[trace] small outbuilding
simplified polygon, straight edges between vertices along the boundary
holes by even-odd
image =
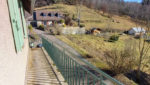
[[[100,34],[102,30],[99,28],[92,28],[91,30],[90,28],[89,34],[97,35]]]
[[[128,34],[133,35],[138,35],[142,33],[143,34],[147,33],[145,32],[147,31],[143,28],[139,27],[135,27],[131,28],[128,32]]]

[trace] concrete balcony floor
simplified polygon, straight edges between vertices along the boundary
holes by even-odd
[[[57,77],[57,76],[54,71],[51,65],[48,61],[47,58],[46,58],[44,53],[42,49],[40,48],[34,48],[36,49],[31,49],[30,54],[31,52],[30,58],[29,56],[28,63],[26,77],[26,85],[61,85],[58,78]]]

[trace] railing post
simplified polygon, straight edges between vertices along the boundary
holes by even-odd
[[[74,69],[75,71],[74,67],[75,69],[74,64],[74,60],[73,60],[72,64],[73,72],[72,70],[73,76],[73,85],[74,85],[74,80],[75,78],[74,75],[75,77],[74,72],[75,72]]]
[[[72,62],[71,58],[70,57],[70,81],[71,85],[72,85],[72,66],[71,68],[72,64],[71,62]]]
[[[76,77],[76,85],[78,85],[78,74],[77,63],[75,61],[75,67],[76,67],[75,72],[76,74],[75,73]]]
[[[84,85],[84,76],[85,78],[84,70],[82,68],[82,85]]]
[[[89,85],[89,76],[87,72],[87,85]]]
[[[63,70],[62,71],[64,77],[64,54],[62,50],[62,68]]]
[[[78,75],[79,85],[80,85],[80,78],[81,80],[80,76],[81,78],[80,73],[80,64],[78,67]]]
[[[69,85],[70,85],[70,59],[68,55],[68,79]]]

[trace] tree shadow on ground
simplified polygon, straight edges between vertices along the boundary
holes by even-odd
[[[133,70],[135,71],[132,71],[128,73],[125,74],[125,76],[129,78],[131,80],[132,80],[140,85],[150,85],[150,74],[149,74],[142,72],[141,73],[140,79],[137,78],[137,70]]]
[[[106,69],[100,69],[112,77],[116,76],[116,75],[112,70]]]

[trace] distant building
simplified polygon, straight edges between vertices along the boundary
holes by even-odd
[[[100,34],[102,30],[99,28],[92,28],[91,30],[91,34],[96,35]]]
[[[37,27],[42,24],[45,26],[51,26],[55,23],[60,23],[60,19],[61,21],[64,17],[62,13],[60,12],[45,10],[37,10],[33,12],[33,18],[29,19],[30,23],[35,27]]]
[[[128,32],[128,34],[133,35],[138,35],[142,33],[143,34],[147,33],[145,32],[147,31],[143,28],[139,27],[135,27],[131,28]]]
[[[89,30],[85,33],[87,34],[91,34],[96,35],[100,34],[102,30],[99,28],[93,28]]]

